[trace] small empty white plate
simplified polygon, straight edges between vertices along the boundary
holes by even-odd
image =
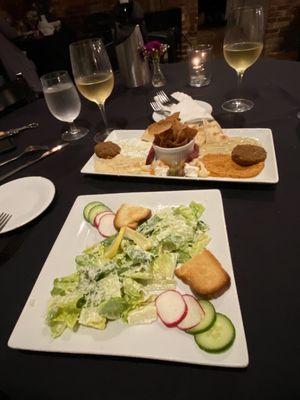
[[[197,100],[195,100],[205,111],[211,114],[213,109],[212,110],[212,106],[208,103],[203,101]],[[165,118],[166,117],[158,113],[154,112],[153,111],[152,118],[155,122],[157,122]]]
[[[48,179],[37,176],[27,177],[14,180],[0,186],[0,213],[5,212],[13,215],[1,232],[2,233],[8,232],[22,226],[36,218],[38,216],[49,206],[53,199],[55,194],[55,185]]]

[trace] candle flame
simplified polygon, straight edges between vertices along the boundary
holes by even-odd
[[[201,57],[197,57],[197,56],[192,59],[192,64],[195,66],[199,66],[201,61],[200,58]]]

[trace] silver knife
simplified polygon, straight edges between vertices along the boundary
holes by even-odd
[[[214,118],[212,117],[208,118],[196,118],[191,120],[185,121],[185,123],[192,124],[197,124],[202,123],[202,125],[204,121],[206,121],[210,122],[214,121]]]
[[[19,128],[16,128],[5,131],[0,131],[0,140],[5,138],[13,136],[24,130],[29,129],[35,128],[39,126],[39,124],[35,122],[28,124]]]
[[[69,143],[63,143],[59,145],[58,145],[47,151],[37,158],[33,160],[29,161],[22,165],[5,174],[1,176],[0,177],[0,182],[4,180],[14,174],[29,166],[30,166],[41,160],[54,153],[69,145]]]

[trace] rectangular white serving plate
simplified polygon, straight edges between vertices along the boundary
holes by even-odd
[[[168,176],[163,177],[145,174],[131,174],[127,173],[113,174],[97,172],[94,169],[93,154],[91,157],[83,167],[81,173],[86,174],[120,176],[124,176],[144,178],[177,179],[183,180],[204,181],[236,182],[251,183],[273,184],[278,183],[279,179],[275,152],[272,131],[266,128],[242,128],[238,129],[223,129],[224,133],[230,136],[243,136],[252,137],[258,139],[267,152],[267,157],[263,171],[255,177],[242,179],[225,177],[226,178],[216,177],[210,177],[204,178]],[[113,130],[106,140],[113,141],[124,140],[132,138],[140,139],[144,131],[142,130]]]
[[[242,368],[248,365],[248,352],[231,259],[221,195],[219,190],[194,190],[190,191],[149,192],[78,196],[52,248],[12,333],[8,342],[9,347],[17,349],[37,351],[135,357],[213,366]],[[159,319],[152,324],[129,326],[119,321],[109,322],[106,329],[102,331],[81,326],[76,333],[68,330],[60,337],[56,339],[51,338],[49,327],[45,323],[45,314],[54,278],[70,274],[75,270],[75,256],[79,254],[87,247],[99,241],[99,235],[96,229],[83,220],[82,211],[87,203],[94,200],[103,202],[113,210],[117,210],[122,203],[132,203],[151,208],[154,212],[164,207],[185,204],[195,201],[202,203],[206,208],[202,219],[209,224],[211,241],[208,247],[226,269],[231,278],[231,286],[223,295],[212,301],[217,311],[226,314],[232,321],[236,330],[236,338],[232,347],[224,353],[216,354],[209,354],[199,349],[192,336],[176,328],[166,328]],[[177,280],[177,289],[183,293],[191,293],[188,286]]]

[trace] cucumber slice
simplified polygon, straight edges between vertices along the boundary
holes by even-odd
[[[100,203],[91,208],[88,214],[88,222],[90,222],[90,224],[94,225],[94,220],[97,214],[101,213],[105,211],[111,211],[109,207],[108,207],[102,203]]]
[[[194,337],[197,344],[202,350],[212,353],[218,353],[227,350],[231,346],[234,341],[235,337],[235,330],[234,326],[228,317],[220,313],[216,313],[216,318],[215,322],[210,329],[202,333],[196,334]]]
[[[97,205],[102,204],[98,201],[94,201],[89,203],[84,207],[83,213],[84,219],[88,222],[89,222],[88,217],[90,210]]]
[[[216,318],[216,313],[213,304],[208,301],[204,300],[198,300],[200,305],[204,312],[204,316],[203,317],[199,324],[185,331],[187,332],[187,333],[195,335],[195,334],[204,332],[208,330],[214,323]]]

